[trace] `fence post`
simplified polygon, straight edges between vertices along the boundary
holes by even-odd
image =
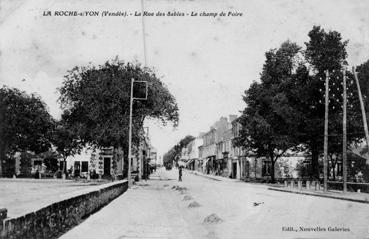
[[[298,189],[301,190],[302,190],[302,181],[300,180],[298,180]]]
[[[321,182],[317,181],[316,186],[316,190],[319,191],[320,191],[320,183]]]
[[[307,180],[306,183],[306,189],[309,190],[310,188],[310,181]]]
[[[311,187],[315,190],[316,190],[316,181],[312,181]]]

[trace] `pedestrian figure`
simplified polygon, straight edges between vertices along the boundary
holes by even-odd
[[[182,181],[182,167],[179,167],[179,181]]]

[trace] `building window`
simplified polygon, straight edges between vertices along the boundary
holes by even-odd
[[[81,167],[81,172],[88,172],[88,162],[87,161],[83,161]]]

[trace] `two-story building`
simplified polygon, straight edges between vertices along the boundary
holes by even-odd
[[[232,126],[232,136],[231,149],[232,147],[229,168],[230,172],[229,176],[232,178],[243,179],[249,178],[250,176],[250,163],[255,157],[251,152],[247,152],[244,148],[236,146],[235,147],[232,140],[238,137],[239,137],[241,128],[242,127],[240,123],[239,123],[237,119],[235,119],[231,122]]]
[[[209,131],[203,134],[202,139],[203,137],[203,145],[201,151],[202,155],[202,159],[203,165],[202,163],[203,171],[204,173],[209,174],[215,171],[216,148],[215,137],[216,129],[212,126]]]
[[[202,133],[200,135],[191,141],[187,144],[186,149],[187,158],[186,167],[192,170],[201,170],[201,164],[202,162],[199,157],[200,153],[199,152],[199,147],[203,145]]]
[[[73,155],[67,158],[67,168],[71,172],[71,176],[78,177],[87,177],[89,173],[95,173],[104,177],[122,177],[124,164],[123,157],[123,150],[118,148],[110,147],[103,148],[93,150],[86,148],[82,150],[80,154]]]

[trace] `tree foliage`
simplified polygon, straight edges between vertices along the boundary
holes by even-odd
[[[143,126],[144,120],[147,118],[159,119],[165,125],[168,121],[173,123],[175,127],[178,123],[178,107],[176,101],[167,88],[160,80],[151,69],[142,67],[138,64],[126,63],[117,58],[102,65],[96,66],[91,65],[79,67],[75,67],[65,76],[63,85],[60,89],[61,96],[59,100],[64,110],[63,117],[65,121],[79,137],[79,143],[100,147],[123,147],[127,153],[128,141],[128,137],[131,79],[133,78],[137,81],[147,81],[148,87],[148,95],[147,100],[134,100],[133,107],[133,142],[137,143],[139,138],[139,133]]]
[[[319,166],[318,159],[323,150],[324,130],[324,101],[326,70],[328,70],[330,75],[329,90],[329,142],[328,146],[329,154],[338,154],[342,153],[342,120],[343,88],[342,84],[343,78],[342,70],[347,64],[346,60],[347,56],[346,47],[349,41],[343,41],[340,33],[333,31],[327,32],[319,27],[315,26],[309,33],[309,41],[305,43],[306,49],[304,53],[306,64],[299,67],[292,82],[288,86],[290,99],[295,112],[298,117],[296,121],[296,137],[298,142],[305,145],[311,153],[312,163],[312,169],[311,176],[319,177]],[[347,118],[348,144],[358,141],[364,135],[359,124],[360,106],[356,87],[352,73],[347,72],[347,95],[348,103]]]
[[[82,150],[83,144],[82,144],[79,136],[76,131],[74,126],[69,123],[66,119],[68,116],[68,112],[64,112],[62,116],[61,120],[55,122],[55,125],[53,129],[52,136],[52,142],[56,149],[59,155],[63,158],[64,162],[64,167],[63,171],[66,172],[66,161],[67,157],[74,155]]]
[[[259,82],[254,82],[245,93],[244,99],[246,106],[239,120],[243,127],[240,137],[235,140],[235,144],[254,151],[260,156],[270,157],[273,169],[275,160],[287,149],[293,147],[300,150],[307,150],[311,152],[312,166],[311,176],[319,177],[319,169],[318,158],[323,149],[324,129],[324,87],[325,71],[329,69],[330,75],[329,134],[329,154],[336,154],[342,152],[342,68],[347,64],[346,59],[347,55],[346,48],[348,41],[343,41],[340,33],[333,31],[328,32],[315,25],[308,35],[310,40],[305,43],[306,49],[304,50],[294,43],[288,41],[282,44],[280,48],[268,51]],[[362,124],[359,119],[360,111],[356,87],[354,83],[353,74],[347,72],[348,91],[348,144],[356,142],[363,137]],[[364,75],[369,73],[367,66],[364,64],[358,68],[360,81],[366,92],[364,95],[368,95],[368,84],[364,82]]]
[[[294,129],[290,127],[286,127],[286,125],[291,125],[294,120],[293,111],[289,105],[287,97],[284,91],[284,86],[285,82],[290,80],[293,71],[297,63],[300,47],[293,43],[286,41],[278,50],[274,49],[269,51],[265,54],[266,58],[261,75],[260,82],[253,82],[249,89],[245,91],[245,95],[243,98],[247,106],[239,120],[242,126],[240,137],[236,138],[235,143],[238,146],[242,146],[250,151],[255,151],[259,157],[264,156],[270,159],[271,163],[271,177],[274,182],[274,168],[276,160],[289,148],[294,145],[293,139],[290,135]]]
[[[188,135],[182,139],[167,152],[163,157],[163,163],[166,164],[173,164],[174,162],[177,163],[181,155],[182,149],[187,146],[188,142],[189,143],[196,138],[195,137],[190,135]]]
[[[37,96],[33,94],[29,95],[14,88],[9,88],[4,86],[0,90],[0,173],[2,173],[2,163],[7,160],[10,160],[12,155],[16,152],[29,150],[35,153],[40,153],[49,150],[51,146],[51,137],[50,133],[54,123],[54,121],[48,112],[45,103]]]

